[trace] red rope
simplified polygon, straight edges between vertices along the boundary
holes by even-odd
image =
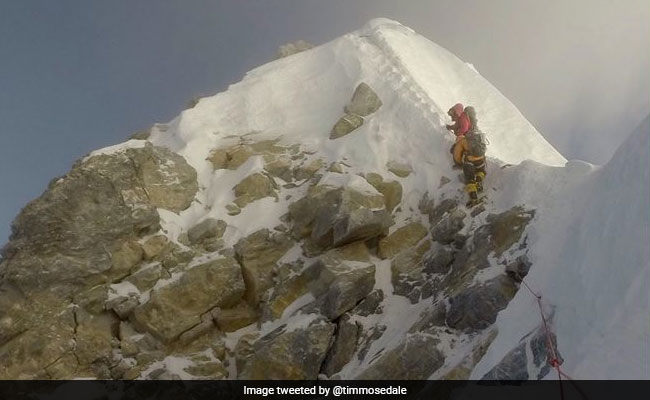
[[[527,289],[536,299],[542,320],[546,336],[547,346],[547,358],[550,366],[556,369],[560,386],[560,391],[561,399],[564,399],[564,392],[562,384],[562,379],[563,375],[567,380],[574,381],[571,377],[562,371],[561,366],[562,362],[557,355],[553,344],[552,337],[542,306],[542,296],[531,289],[529,285],[521,278],[521,281]]]

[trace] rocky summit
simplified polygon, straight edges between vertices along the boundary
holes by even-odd
[[[74,164],[66,175],[53,179],[41,196],[26,205],[13,222],[10,240],[2,249],[0,263],[0,379],[542,379],[549,374],[550,352],[563,359],[572,349],[561,344],[577,335],[561,335],[559,330],[568,323],[565,306],[542,308],[550,328],[544,330],[536,300],[522,283],[544,285],[543,272],[564,264],[567,279],[587,276],[575,266],[598,264],[574,254],[562,264],[567,245],[560,241],[576,225],[597,217],[572,220],[569,212],[560,213],[554,204],[564,204],[565,189],[591,173],[589,167],[572,168],[519,113],[514,106],[467,64],[397,22],[380,19],[320,47],[298,42],[281,47],[277,59],[254,70],[224,92],[199,100],[168,124],[159,124],[123,143],[92,152]],[[447,109],[457,101],[454,92],[474,106],[491,141],[481,204],[468,209],[461,171],[453,168],[449,149],[454,140],[445,128]],[[576,249],[591,239],[576,235]],[[555,292],[554,302],[561,304],[565,292]]]

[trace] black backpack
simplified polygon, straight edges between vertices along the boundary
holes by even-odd
[[[483,137],[483,133],[473,130],[465,134],[465,137],[467,141],[469,155],[476,157],[484,157],[487,149],[487,144]]]

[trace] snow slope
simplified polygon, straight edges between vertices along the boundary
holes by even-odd
[[[434,190],[438,198],[464,195],[458,181],[437,190],[441,177],[455,177],[459,173],[451,169],[448,149],[454,140],[443,126],[449,122],[445,110],[458,101],[475,106],[481,127],[492,141],[487,154],[490,158],[486,190],[490,195],[489,212],[500,212],[520,203],[537,210],[535,222],[529,233],[533,268],[526,280],[542,295],[556,331],[565,371],[581,379],[616,378],[648,378],[648,292],[643,290],[649,279],[648,252],[648,119],[630,138],[609,163],[602,168],[578,161],[567,162],[532,126],[517,109],[471,66],[398,22],[377,18],[362,28],[316,48],[266,64],[248,73],[243,80],[224,92],[204,99],[169,123],[154,126],[149,141],[181,153],[198,172],[200,191],[192,206],[178,215],[160,210],[165,228],[172,238],[208,216],[224,219],[230,226],[224,237],[229,244],[262,227],[273,227],[287,210],[287,200],[266,198],[250,204],[237,216],[226,215],[223,208],[234,200],[231,188],[245,177],[264,168],[261,157],[253,157],[236,170],[214,170],[207,158],[211,149],[230,146],[245,138],[260,140],[277,138],[289,145],[297,143],[327,162],[344,161],[350,165],[348,173],[372,171],[391,177],[386,165],[391,160],[410,165],[414,173],[400,180],[404,190],[403,210],[415,209],[425,192]],[[534,297],[521,289],[506,310],[497,319],[499,334],[471,376],[479,379],[540,322]],[[358,83],[365,82],[381,97],[384,106],[365,120],[364,125],[347,136],[331,141],[328,135]],[[405,299],[394,296],[387,309],[388,332],[374,345],[377,349],[402,334],[425,305],[409,306]],[[391,295],[390,277],[377,273],[378,285]],[[396,214],[396,226],[400,226],[408,216],[406,211]],[[342,376],[353,377],[351,364]]]
[[[278,138],[288,144],[299,143],[329,162],[345,160],[356,168],[387,174],[386,163],[395,161],[411,165],[415,173],[401,184],[414,201],[426,191],[438,186],[441,176],[455,176],[450,167],[448,149],[454,140],[444,127],[449,121],[446,110],[460,100],[477,108],[481,127],[495,145],[489,147],[488,154],[495,162],[515,164],[527,159],[555,166],[564,165],[565,160],[530,124],[513,105],[471,67],[440,47],[397,22],[386,19],[374,19],[359,30],[307,51],[269,63],[249,72],[241,82],[230,86],[227,91],[200,100],[194,108],[186,110],[168,124],[154,126],[150,139],[154,144],[168,147],[184,156],[198,172],[200,185],[208,189],[199,196],[201,204],[210,204],[215,211],[232,201],[232,195],[220,189],[226,181],[235,183],[263,167],[261,162],[248,163],[237,171],[215,171],[206,159],[211,149],[233,145],[244,135],[255,140]],[[351,134],[336,140],[329,140],[329,132],[340,116],[354,89],[361,82],[367,82],[384,102],[379,111],[366,119],[364,125]],[[173,215],[165,215],[170,225],[186,228],[207,216],[204,207],[196,205],[177,218]],[[248,227],[241,235],[257,230],[264,224],[252,209],[235,218],[225,217],[227,223]],[[277,208],[273,215],[281,215],[282,205],[266,204],[262,209]]]
[[[554,193],[541,189],[536,197],[543,198],[545,193],[551,193],[535,227],[535,238],[532,244],[534,266],[526,280],[532,288],[542,295],[546,313],[552,316],[559,350],[564,360],[563,370],[576,379],[650,379],[650,331],[648,327],[650,267],[648,244],[650,222],[649,205],[650,115],[627,139],[607,165],[587,173],[571,185],[563,185]],[[482,360],[475,369],[471,378],[479,378],[490,369],[524,336],[541,323],[535,298],[525,290],[521,290],[497,319],[499,334]],[[558,174],[541,167],[534,170],[550,184],[566,179],[572,172],[569,165]]]

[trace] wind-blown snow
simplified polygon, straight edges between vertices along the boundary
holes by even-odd
[[[448,150],[454,139],[443,127],[449,121],[445,111],[457,101],[476,108],[480,127],[490,138],[488,172],[485,187],[490,199],[490,212],[499,212],[521,204],[536,211],[536,218],[527,232],[533,268],[525,280],[543,296],[547,314],[551,314],[565,371],[577,378],[649,378],[648,284],[650,271],[648,263],[648,120],[634,133],[604,168],[579,161],[566,161],[498,90],[483,78],[474,67],[406,27],[387,19],[374,19],[362,29],[315,48],[267,64],[249,72],[242,81],[214,96],[203,99],[168,124],[154,126],[149,141],[179,153],[197,170],[200,190],[192,206],[179,214],[160,210],[163,226],[172,239],[206,217],[222,218],[229,226],[224,236],[227,246],[260,228],[276,226],[292,201],[301,198],[308,185],[285,190],[279,199],[267,198],[250,203],[238,216],[227,215],[224,207],[235,199],[231,189],[246,176],[264,169],[262,157],[254,156],[236,170],[214,170],[207,158],[212,149],[232,146],[244,137],[254,141],[280,138],[280,144],[297,144],[313,152],[326,162],[345,161],[349,175],[327,174],[321,184],[354,185],[371,193],[376,191],[355,173],[373,171],[400,182],[403,188],[402,212],[396,214],[396,227],[403,225],[408,209],[415,209],[424,192],[435,193],[436,198],[464,196]],[[480,378],[541,321],[535,299],[523,288],[497,319],[498,335],[473,373],[471,378]],[[360,322],[390,324],[386,335],[373,345],[369,354],[395,344],[421,312],[427,310],[427,304],[410,305],[406,299],[393,295],[389,275],[378,273],[377,284],[389,298],[385,303],[385,319],[368,318]],[[365,118],[363,126],[346,136],[331,141],[328,135],[359,83],[368,83],[384,103],[377,112]],[[410,165],[414,173],[399,179],[386,168],[391,161]],[[141,145],[140,141],[131,141],[92,154],[114,152]],[[485,280],[503,271],[495,266],[476,279]],[[342,377],[353,376],[357,364],[345,367]],[[439,190],[439,181],[444,175],[453,181]]]

